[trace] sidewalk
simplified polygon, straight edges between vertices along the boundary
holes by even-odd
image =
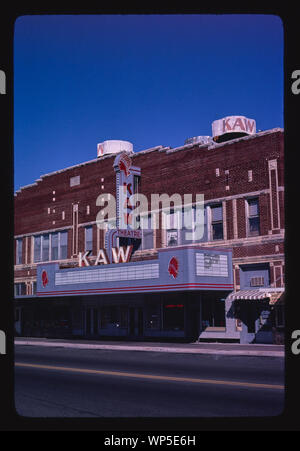
[[[145,342],[105,341],[82,340],[60,339],[36,338],[24,337],[15,337],[15,345],[45,346],[48,347],[60,347],[76,349],[96,349],[123,350],[139,351],[187,353],[198,354],[207,354],[246,356],[257,356],[284,357],[285,353],[284,345],[252,344],[226,343],[208,343],[204,342],[186,343],[172,343],[150,342]]]

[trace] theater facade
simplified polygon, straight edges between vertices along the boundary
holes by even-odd
[[[81,337],[95,339],[234,341],[244,343],[282,343],[284,334],[284,169],[283,130],[279,128],[257,132],[255,120],[240,116],[229,116],[212,123],[212,136],[199,136],[187,139],[182,146],[175,148],[159,146],[133,153],[133,145],[126,141],[108,140],[97,145],[97,158],[43,175],[31,185],[23,187],[15,193],[15,333],[20,336],[51,337]],[[133,222],[133,211],[137,212],[135,195],[139,195],[148,208],[138,211]],[[107,222],[108,204],[113,215]],[[185,215],[191,219],[187,227]],[[200,198],[202,207],[198,209]]]

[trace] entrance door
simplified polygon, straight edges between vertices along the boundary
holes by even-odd
[[[135,308],[133,307],[132,306],[129,310],[129,334],[131,335],[135,335]]]
[[[21,325],[22,323],[21,312],[21,308],[16,308],[15,311],[15,332],[17,335],[21,335],[22,333]]]
[[[196,340],[199,338],[200,332],[200,304],[192,306],[190,313],[190,332],[189,330],[187,334],[192,340]]]
[[[89,307],[86,311],[86,335],[90,335],[91,333],[91,310]]]
[[[98,334],[98,310],[99,309],[95,308],[93,310],[93,334],[96,335]]]
[[[132,336],[142,336],[144,327],[143,322],[143,310],[144,309],[140,308],[131,307],[129,310],[129,334]]]
[[[143,335],[143,310],[144,309],[140,308],[138,310],[138,335],[141,336]]]

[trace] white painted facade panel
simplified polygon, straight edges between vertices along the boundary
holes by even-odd
[[[202,253],[196,253],[196,276],[201,276],[228,277],[228,259],[227,255],[210,254]]]
[[[155,263],[156,264],[149,264],[132,266],[128,266],[113,268],[105,268],[89,269],[78,271],[66,271],[62,273],[55,273],[55,285],[63,285],[83,283],[112,282],[111,281],[129,280],[148,279],[159,278],[159,264]]]

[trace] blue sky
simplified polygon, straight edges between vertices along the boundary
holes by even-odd
[[[40,175],[96,158],[96,144],[110,138],[132,141],[135,152],[159,145],[177,147],[184,144],[185,139],[197,135],[212,135],[211,125],[214,120],[230,115],[243,115],[256,120],[257,130],[265,130],[283,126],[283,26],[280,17],[264,15],[85,15],[21,16],[15,21],[14,44],[14,127],[15,189],[34,182]]]

